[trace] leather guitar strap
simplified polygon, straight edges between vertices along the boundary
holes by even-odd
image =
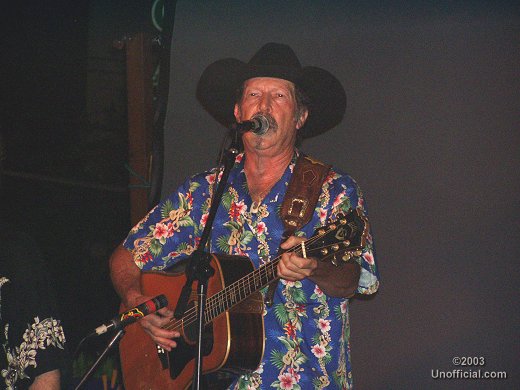
[[[280,210],[280,213],[285,229],[282,239],[284,241],[305,225],[310,222],[321,191],[322,186],[332,165],[325,164],[301,153],[296,160],[295,166]],[[272,305],[275,293],[278,283],[278,278],[269,285],[265,301],[268,306]]]

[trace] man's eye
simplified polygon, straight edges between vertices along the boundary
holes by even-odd
[[[276,96],[279,98],[285,97],[285,95],[281,93],[278,93]]]

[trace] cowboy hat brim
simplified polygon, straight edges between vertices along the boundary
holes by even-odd
[[[203,107],[220,123],[228,128],[235,122],[233,111],[237,96],[237,92],[245,80],[256,77],[271,77],[284,79],[292,82],[299,87],[309,100],[308,108],[309,114],[305,125],[299,130],[302,137],[307,138],[318,135],[332,128],[341,122],[346,108],[346,94],[339,80],[326,70],[316,67],[309,66],[300,68],[275,64],[265,64],[259,65],[246,63],[234,58],[226,58],[215,62],[209,65],[202,74],[197,87],[197,98]]]

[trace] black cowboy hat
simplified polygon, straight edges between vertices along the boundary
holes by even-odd
[[[245,80],[256,77],[271,77],[284,79],[292,82],[307,96],[309,113],[306,123],[300,130],[300,135],[305,139],[322,133],[334,127],[342,120],[346,107],[346,94],[339,80],[326,70],[313,66],[302,67],[294,51],[287,45],[275,43],[267,43],[246,63],[234,58],[228,58],[216,61],[208,66],[202,74],[197,87],[197,98],[204,108],[220,123],[227,127],[235,122],[233,111],[237,96],[237,91],[242,85]]]

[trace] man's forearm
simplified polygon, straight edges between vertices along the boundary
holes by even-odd
[[[37,376],[29,388],[29,390],[60,390],[60,371],[57,369],[47,372],[46,372]]]
[[[311,280],[327,295],[335,297],[350,297],[354,295],[358,285],[360,274],[360,266],[356,263],[348,263],[335,266],[329,262],[324,262],[318,261],[318,266],[309,278]]]
[[[140,276],[141,272],[135,263],[131,254],[127,249],[120,245],[115,250],[110,259],[110,274],[113,285],[116,291],[121,298],[124,304],[129,307],[134,305],[134,298],[142,295],[141,290]]]

